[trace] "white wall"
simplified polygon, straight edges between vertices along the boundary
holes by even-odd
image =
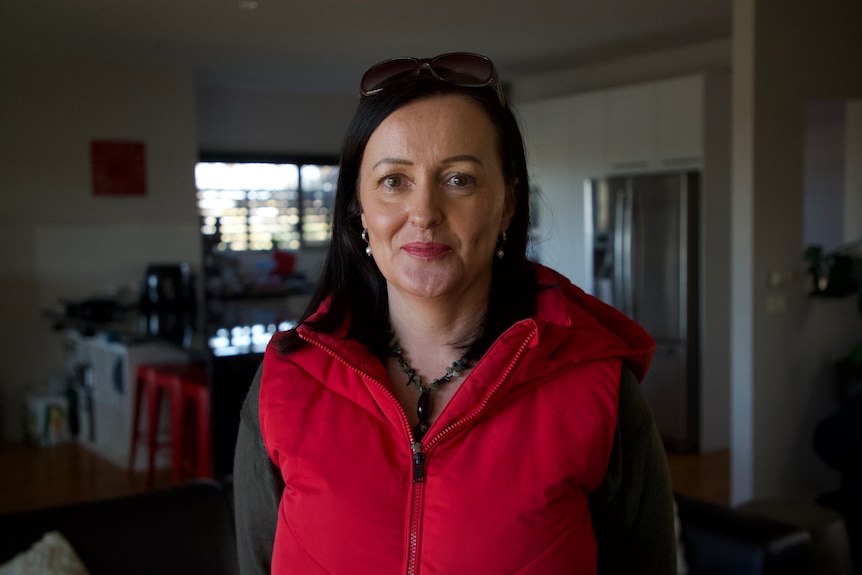
[[[192,72],[174,63],[127,64],[105,61],[0,56],[0,190],[4,199],[0,213],[0,360],[0,438],[21,438],[21,403],[26,394],[42,388],[63,371],[63,343],[43,313],[63,301],[137,290],[148,262],[188,261],[196,274],[200,272],[201,249],[193,170],[201,148],[207,151],[337,155],[343,134],[357,100],[353,96],[293,95],[271,91],[197,87]],[[147,193],[144,197],[93,197],[91,190],[89,146],[92,139],[136,140],[145,142]],[[311,276],[315,276],[325,252],[305,253],[297,264]]]
[[[844,168],[844,238],[845,243],[859,240],[862,236],[862,99],[853,99],[846,102],[845,117]]]
[[[734,5],[733,76],[733,175],[732,344],[732,502],[740,502],[755,497],[811,497],[838,486],[838,474],[826,468],[813,451],[812,436],[816,423],[838,409],[831,366],[862,339],[862,321],[854,298],[831,301],[807,298],[804,293],[802,276],[804,111],[806,103],[814,98],[835,97],[849,98],[862,96],[862,37],[857,33],[862,23],[862,4],[832,0],[813,5],[801,0],[735,0]]]
[[[525,140],[532,187],[535,191],[533,216],[538,224],[532,239],[536,258],[544,264],[552,267],[590,293],[592,286],[592,268],[591,245],[587,240],[587,212],[585,204],[584,183],[591,178],[600,176],[604,170],[601,138],[604,131],[604,101],[601,92],[595,92],[522,104],[517,110]]]
[[[136,290],[148,261],[186,261],[199,270],[200,251],[193,171],[197,148],[193,77],[184,70],[170,65],[130,67],[106,62],[12,58],[0,60],[0,192],[4,198],[0,214],[0,316],[0,432],[5,439],[21,437],[21,402],[26,393],[39,389],[62,371],[63,343],[42,313],[62,300],[99,296],[126,287]],[[92,139],[121,139],[145,142],[147,193],[144,197],[94,197],[90,174],[90,143]]]
[[[818,245],[828,252],[844,243],[844,214],[845,194],[844,179],[846,104],[843,99],[830,98],[808,101],[805,106],[804,121],[804,220],[803,241],[805,246]]]
[[[704,74],[704,144],[700,214],[700,269],[701,383],[699,405],[699,448],[705,452],[726,449],[730,446],[730,320],[732,313],[730,299],[731,265],[730,251],[731,221],[730,149],[731,133],[730,71],[714,70]]]

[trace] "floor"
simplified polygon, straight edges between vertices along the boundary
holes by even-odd
[[[131,474],[76,444],[69,444],[46,448],[41,448],[25,443],[0,443],[0,514],[91,500],[115,497],[145,491],[147,488],[145,474]],[[674,489],[685,494],[724,504],[729,501],[729,460],[727,451],[690,455],[670,454],[668,458]],[[159,472],[154,487],[164,487],[170,484],[170,472]]]
[[[728,449],[697,454],[668,454],[669,467],[674,489],[684,494],[727,506],[730,500],[730,476],[729,453]]]
[[[86,449],[73,443],[51,447],[41,448],[28,443],[0,443],[0,514],[99,499],[117,497],[147,490],[145,473],[132,474]],[[155,488],[170,485],[170,472],[160,472],[156,473]]]

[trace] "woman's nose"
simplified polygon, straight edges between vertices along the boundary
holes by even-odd
[[[422,229],[426,229],[434,226],[440,223],[444,217],[444,211],[441,193],[433,183],[428,182],[415,185],[412,194],[409,208],[410,212],[409,216],[411,223]]]

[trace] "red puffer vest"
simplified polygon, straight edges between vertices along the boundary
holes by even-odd
[[[603,481],[616,425],[619,379],[623,360],[642,378],[651,360],[654,342],[640,327],[546,268],[538,268],[540,283],[557,282],[560,287],[539,292],[537,318],[521,321],[506,331],[474,367],[419,446],[413,444],[407,417],[390,389],[384,366],[361,345],[338,334],[321,334],[299,327],[301,337],[311,343],[286,356],[271,344],[265,355],[260,396],[260,421],[267,452],[281,471],[286,485],[280,505],[272,562],[273,574],[523,574],[596,573],[596,547],[586,496]]]

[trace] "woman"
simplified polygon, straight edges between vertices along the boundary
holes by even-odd
[[[526,260],[529,219],[529,184],[522,139],[490,59],[460,52],[426,60],[395,58],[372,67],[362,79],[360,101],[343,147],[331,245],[320,284],[298,327],[273,339],[244,406],[235,462],[235,491],[241,564],[245,573],[401,573],[441,574],[673,573],[675,560],[671,495],[664,454],[637,383],[647,370],[655,343],[636,323],[586,294],[555,272]]]

